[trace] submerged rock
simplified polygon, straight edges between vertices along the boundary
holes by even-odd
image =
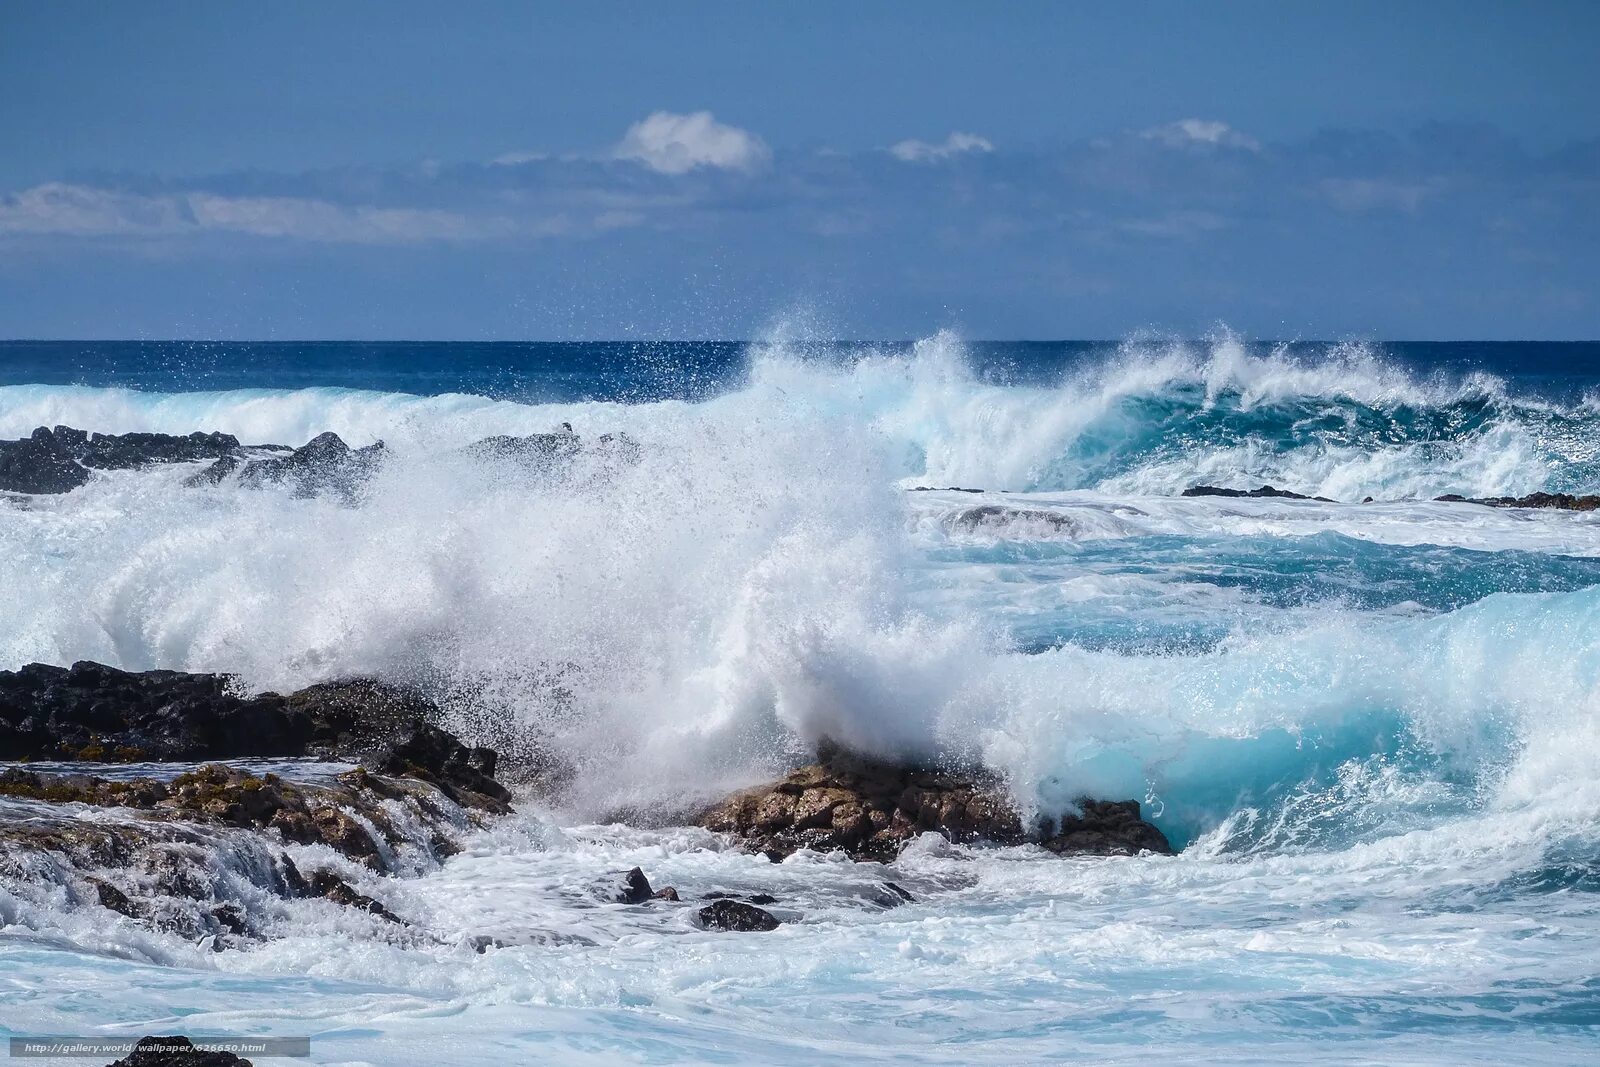
[[[1535,492],[1521,497],[1468,498],[1457,494],[1449,494],[1435,498],[1442,502],[1462,502],[1502,508],[1528,508],[1582,511],[1600,511],[1600,494],[1584,495],[1575,495],[1564,493]]]
[[[821,761],[794,771],[776,783],[740,791],[701,814],[698,825],[737,837],[750,847],[778,860],[804,847],[818,851],[842,851],[857,859],[890,861],[907,841],[925,831],[935,831],[954,841],[1009,845],[1033,842],[1060,854],[1134,854],[1145,851],[1170,855],[1172,849],[1161,831],[1141,818],[1138,801],[1079,801],[1079,810],[1026,827],[996,782],[974,774],[872,760],[825,746]]]
[[[196,761],[251,757],[339,757],[361,763],[375,772],[425,780],[462,805],[496,811],[506,811],[511,793],[493,778],[495,756],[491,749],[469,748],[433,722],[441,716],[436,705],[412,690],[368,680],[323,683],[284,697],[273,692],[240,697],[230,676],[159,671],[135,673],[82,661],[68,668],[33,663],[14,672],[0,671],[0,760],[45,759],[121,762],[145,760]]]
[[[732,932],[763,932],[777,929],[781,922],[770,913],[756,906],[739,901],[724,898],[700,909],[696,916],[706,929]]]
[[[1019,508],[997,505],[981,505],[959,511],[946,520],[947,526],[954,531],[963,533],[1000,532],[1016,528],[1040,530],[1052,534],[1072,534],[1076,532],[1076,524],[1069,516],[1041,509]]]
[[[1256,489],[1244,490],[1204,485],[1184,489],[1180,496],[1187,497],[1265,498],[1304,500],[1332,503],[1337,502],[1325,497],[1310,496],[1276,488],[1269,485],[1264,485]]]

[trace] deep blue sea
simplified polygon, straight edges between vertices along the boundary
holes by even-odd
[[[1594,1063],[1600,1050],[1600,513],[1490,507],[1435,498],[1600,492],[1600,344],[1251,343],[1236,338],[999,344],[941,334],[915,341],[602,344],[0,342],[0,440],[61,424],[100,432],[225,430],[247,443],[300,444],[329,429],[356,447],[384,440],[390,459],[358,499],[305,498],[232,484],[185,489],[186,468],[104,472],[65,496],[0,499],[0,670],[35,661],[232,672],[258,690],[358,674],[411,682],[498,712],[456,727],[542,745],[576,770],[559,810],[532,799],[457,855],[396,880],[352,868],[350,881],[416,924],[404,932],[322,901],[257,901],[275,938],[222,952],[140,927],[75,892],[72,871],[0,885],[0,1034],[257,1029],[312,1038],[316,1063],[489,1063],[1146,1063]],[[773,866],[697,829],[607,823],[616,810],[678,809],[802,763],[822,737],[883,756],[977,761],[1000,776],[1022,810],[1058,813],[1083,795],[1136,799],[1181,850],[1177,856],[1066,860],[1031,848],[969,849],[926,835],[886,869],[805,853]],[[683,892],[773,892],[789,921],[770,935],[710,935],[673,910],[598,905],[572,888],[635,865]],[[623,432],[641,446],[638,464],[532,477],[460,448],[488,435],[546,433],[566,423],[581,437]],[[1181,496],[1197,484],[1248,490],[1266,484],[1326,501]],[[916,902],[888,909],[872,892],[890,877]]]

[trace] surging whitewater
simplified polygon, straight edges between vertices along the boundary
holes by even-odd
[[[365,674],[422,685],[451,708],[464,735],[556,752],[577,775],[563,811],[525,810],[439,869],[376,889],[438,942],[393,944],[309,901],[285,912],[280,939],[215,956],[33,891],[0,888],[0,967],[20,977],[15,1031],[70,1033],[105,1019],[312,1020],[329,1061],[439,1062],[425,1044],[453,1031],[492,1035],[504,1059],[813,1062],[880,1059],[911,1041],[920,1060],[955,1063],[1146,1059],[1151,1044],[1222,1062],[1308,1059],[1307,1026],[1327,1034],[1326,1059],[1450,1062],[1533,1054],[1569,1062],[1594,1051],[1600,773],[1600,515],[1494,509],[1431,498],[1600,489],[1598,394],[1555,399],[1493,374],[1426,374],[1354,345],[1306,359],[1223,340],[1207,348],[1134,345],[1043,379],[996,376],[943,334],[912,347],[823,358],[777,341],[753,347],[742,382],[710,400],[552,404],[325,389],[158,393],[74,386],[0,385],[0,439],[59,423],[105,432],[223,430],[248,441],[298,444],[325,430],[393,453],[357,506],[263,490],[181,488],[188,468],[108,473],[67,495],[0,509],[0,666],[91,659],[123,667],[236,672],[250,688],[288,690],[323,679]],[[828,857],[799,856],[771,872],[698,832],[599,825],[614,811],[684,809],[802,762],[822,737],[885,756],[973,758],[1000,773],[1023,809],[1057,811],[1081,795],[1137,798],[1184,853],[1172,859],[1080,861],[919,841],[895,866],[919,903],[885,913],[859,906],[868,875]],[[576,908],[559,891],[591,873],[638,863],[682,889],[782,884],[805,919],[764,940],[704,942],[653,918]],[[582,436],[624,431],[642,446],[637,465],[582,464],[553,480],[451,451],[488,435],[544,432],[566,421]],[[538,930],[586,938],[473,954],[459,943],[473,934]],[[1197,483],[1249,489],[1264,483],[1337,502],[1178,497]],[[79,1005],[41,973],[59,965],[90,993]]]

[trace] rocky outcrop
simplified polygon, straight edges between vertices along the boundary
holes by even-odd
[[[127,762],[144,760],[197,761],[252,757],[335,757],[357,762],[375,773],[411,777],[430,783],[459,804],[491,811],[506,811],[511,794],[493,778],[496,760],[493,750],[467,747],[437,724],[439,709],[414,691],[367,680],[324,683],[284,696],[274,693],[240,696],[229,676],[161,671],[134,673],[82,661],[68,668],[33,663],[14,672],[0,671],[0,760],[39,759]]]
[[[1266,485],[1250,490],[1244,490],[1204,485],[1184,489],[1180,496],[1187,497],[1262,498],[1305,500],[1334,503],[1330,498],[1300,494]]]
[[[336,433],[326,432],[285,456],[249,461],[239,472],[240,485],[249,488],[259,488],[270,485],[286,486],[295,496],[306,497],[328,494],[353,500],[380,467],[388,453],[383,441],[358,449],[352,449]],[[201,474],[220,482],[225,475],[215,475],[215,467]]]
[[[1529,508],[1586,511],[1600,510],[1600,494],[1590,495],[1575,495],[1564,493],[1537,492],[1520,497],[1468,498],[1454,493],[1435,498],[1442,502],[1462,502],[1502,508]]]
[[[1144,851],[1167,854],[1173,851],[1161,831],[1141,818],[1138,802],[1081,800],[1077,810],[1025,826],[997,783],[974,774],[876,761],[826,748],[821,761],[795,771],[776,783],[742,791],[706,810],[697,821],[706,828],[736,837],[745,845],[778,860],[804,847],[818,851],[843,851],[857,859],[890,861],[907,841],[924,831],[936,831],[956,842],[983,842],[1007,846],[1031,841],[1060,854],[1134,854]]]
[[[217,433],[194,433],[184,436],[149,433],[114,435],[98,434],[59,425],[53,429],[39,426],[30,437],[14,441],[0,442],[0,490],[31,494],[56,494],[68,492],[87,482],[92,470],[123,470],[167,463],[212,460],[237,452],[241,446],[234,436]]]
[[[301,871],[284,846],[323,846],[378,875],[395,875],[420,856],[432,864],[458,852],[457,836],[481,822],[484,814],[455,806],[432,786],[412,779],[375,775],[361,768],[325,780],[295,782],[233,766],[207,764],[167,779],[144,777],[123,779],[13,767],[0,771],[0,803],[7,805],[0,820],[0,879],[34,879],[47,870],[82,898],[150,925],[196,939],[212,936],[222,945],[259,935],[250,895],[262,892],[282,899],[320,897],[403,927],[407,923],[325,866]],[[103,809],[104,818],[81,819],[78,804]],[[240,878],[248,882],[251,891],[240,893]]]

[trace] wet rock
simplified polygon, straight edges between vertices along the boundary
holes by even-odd
[[[31,437],[15,441],[0,442],[0,489],[27,494],[55,494],[66,493],[88,481],[90,474],[76,459],[63,441],[58,440],[49,428],[39,427]]]
[[[241,448],[236,438],[220,433],[194,433],[182,436],[153,433],[134,433],[119,435],[96,434],[63,426],[53,428],[39,427],[26,439],[0,442],[0,490],[33,494],[63,494],[88,482],[91,470],[115,470],[139,468],[159,464],[217,459]]]
[[[148,1036],[139,1040],[129,1055],[114,1062],[108,1067],[252,1067],[252,1061],[226,1051],[197,1049],[185,1035],[168,1036]]]
[[[640,868],[634,867],[623,876],[623,887],[614,898],[615,902],[625,904],[643,904],[654,897],[654,892],[647,878]]]
[[[778,928],[781,922],[768,912],[753,905],[730,899],[720,899],[698,911],[697,915],[701,925],[709,930],[736,932],[772,931]]]
[[[675,887],[668,886],[657,890],[653,895],[653,899],[663,900],[670,902],[679,902],[681,899],[679,894]]]
[[[371,826],[391,848],[402,843],[401,835],[390,819],[384,803],[396,800],[408,801],[418,820],[440,833],[444,824],[422,785],[387,781],[371,775],[345,775],[334,785],[293,784],[271,774],[258,777],[245,770],[210,763],[165,782],[147,778],[119,781],[78,774],[48,774],[13,767],[0,773],[0,795],[56,803],[76,803],[150,813],[163,820],[272,832],[283,841],[304,845],[321,844],[372,869],[386,871],[384,854]],[[8,837],[8,828],[0,824],[0,842]],[[297,871],[285,878],[292,884],[301,878]],[[130,840],[139,841],[137,829],[129,831]]]
[[[354,499],[387,457],[387,447],[380,441],[360,449],[351,449],[336,433],[326,432],[286,456],[250,461],[240,473],[240,484],[249,488],[259,488],[269,485],[285,485],[297,496],[312,496],[328,493]]]
[[[33,663],[14,672],[0,671],[0,760],[47,759],[123,762],[148,759],[196,761],[250,757],[337,757],[359,762],[379,774],[410,777],[427,782],[463,806],[498,812],[509,810],[510,792],[492,777],[496,761],[492,750],[468,747],[435,723],[440,710],[415,691],[366,680],[323,683],[286,696],[270,693],[241,697],[228,676],[158,671],[135,673],[82,661],[68,668]]]
[[[899,764],[865,758],[825,745],[819,762],[794,771],[780,781],[734,794],[701,814],[698,825],[739,838],[748,847],[778,860],[800,849],[845,852],[857,859],[889,861],[909,839],[925,831],[939,832],[953,841],[1010,845],[1033,842],[1060,854],[1136,854],[1142,851],[1170,854],[1171,847],[1159,830],[1141,819],[1138,802],[1080,801],[1079,810],[1026,827],[996,781],[977,773]]]
[[[360,893],[342,879],[327,871],[319,871],[309,879],[311,895],[320,896],[339,904],[372,914],[391,923],[401,926],[411,926],[408,922],[397,916],[374,898]]]
[[[1244,490],[1203,485],[1187,488],[1180,494],[1184,497],[1268,498],[1303,500],[1311,500],[1330,503],[1335,502],[1329,498],[1317,496],[1310,496],[1276,488],[1269,485],[1264,485],[1256,489]]]
[[[1001,532],[1009,530],[1038,531],[1048,535],[1070,535],[1077,529],[1072,519],[1065,515],[1040,509],[1018,508],[996,505],[982,505],[961,510],[946,520],[947,528],[959,533]]]
[[[1449,494],[1435,498],[1442,502],[1462,502],[1502,508],[1528,508],[1585,511],[1600,510],[1600,494],[1590,495],[1575,495],[1564,493],[1535,492],[1521,497],[1468,498],[1457,494]]]

